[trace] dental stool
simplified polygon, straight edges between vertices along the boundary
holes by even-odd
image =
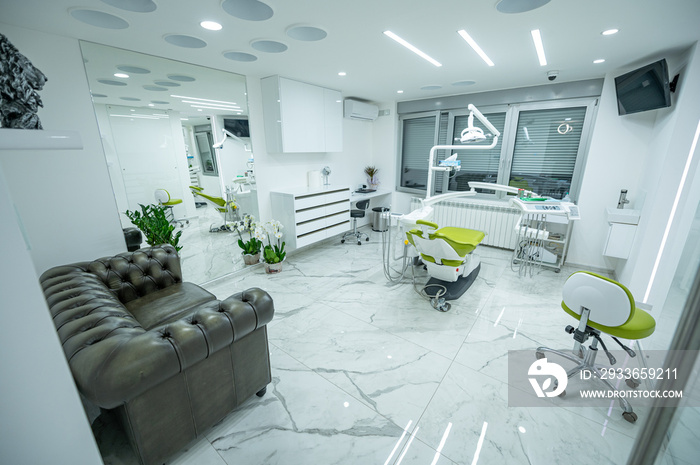
[[[350,211],[350,215],[353,219],[353,230],[347,232],[343,235],[341,239],[341,243],[345,242],[346,238],[350,237],[354,237],[358,245],[361,245],[361,241],[364,236],[366,241],[369,241],[369,236],[366,234],[357,230],[357,218],[364,218],[370,201],[369,198],[365,200],[361,200],[356,203],[357,209],[353,209]]]
[[[182,199],[172,199],[168,191],[164,189],[156,189],[154,194],[156,201],[158,201],[159,205],[166,207],[166,219],[172,224],[176,224],[180,226],[180,227],[184,227],[184,223],[189,224],[189,220],[183,219],[177,219],[174,217],[173,208],[174,206],[183,203]]]
[[[426,287],[442,287],[446,290],[443,294],[432,296],[448,300],[458,299],[473,283],[480,270],[480,261],[479,256],[473,253],[476,248],[484,239],[485,233],[481,231],[455,227],[447,227],[439,228],[438,224],[423,220],[417,220],[416,224],[422,229],[412,229],[406,233],[408,240],[416,249],[431,278]],[[434,304],[435,308],[442,311],[448,311],[449,305],[439,308]]]
[[[579,322],[578,327],[567,326],[565,331],[573,335],[575,343],[572,353],[541,347],[537,348],[535,356],[539,359],[545,358],[545,353],[552,353],[576,363],[575,367],[566,372],[569,379],[582,372],[591,374],[612,391],[618,391],[611,382],[604,377],[600,369],[604,367],[595,363],[599,342],[611,364],[615,365],[616,359],[608,350],[601,338],[601,333],[608,334],[632,358],[637,354],[618,339],[638,340],[650,336],[655,331],[655,320],[651,315],[637,306],[630,291],[620,283],[591,272],[580,271],[573,274],[567,279],[562,291],[563,299],[561,305],[563,310]],[[638,419],[626,398],[618,397],[624,419],[633,424]],[[636,388],[641,383],[635,378],[626,378],[626,384],[631,388]],[[588,348],[583,345],[589,338],[593,339]]]

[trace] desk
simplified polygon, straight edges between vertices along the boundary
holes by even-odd
[[[352,209],[355,203],[362,200],[370,199],[370,204],[368,207],[367,213],[364,218],[358,218],[358,227],[369,224],[370,223],[372,208],[377,207],[390,207],[391,197],[392,191],[379,189],[378,191],[367,193],[362,193],[352,192],[350,199]]]

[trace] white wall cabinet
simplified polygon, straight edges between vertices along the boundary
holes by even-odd
[[[280,192],[271,192],[272,213],[274,218],[280,221],[284,226],[284,240],[289,250],[300,248],[344,232],[350,229],[350,188],[309,189],[305,188]]]
[[[336,152],[342,151],[343,147],[342,121],[343,115],[342,94],[337,91],[277,76],[271,76],[261,79],[261,84],[267,151],[273,153],[303,153]]]

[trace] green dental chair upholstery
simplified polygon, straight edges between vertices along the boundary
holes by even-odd
[[[180,226],[180,227],[184,227],[184,224],[189,224],[189,220],[183,219],[177,219],[174,217],[173,208],[174,206],[183,203],[182,199],[172,199],[168,191],[164,189],[156,189],[154,195],[157,202],[162,206],[166,207],[166,217],[171,224],[176,224]]]
[[[435,223],[424,220],[418,220],[417,223],[428,226],[435,229],[427,234],[427,238],[432,241],[442,241],[450,248],[446,249],[443,247],[437,249],[433,249],[417,246],[415,237],[424,238],[423,230],[415,229],[408,231],[407,238],[410,243],[420,251],[421,258],[428,262],[440,264],[448,266],[460,266],[463,262],[465,257],[476,249],[477,245],[481,243],[485,237],[485,233],[481,231],[456,227],[440,227]],[[439,251],[444,253],[437,257]],[[449,252],[445,254],[444,250]]]
[[[543,347],[537,348],[536,355],[538,359],[544,358],[546,353],[552,353],[576,363],[575,367],[566,372],[569,379],[582,372],[588,372],[613,391],[617,390],[600,370],[602,366],[595,363],[599,342],[612,365],[616,363],[615,357],[608,351],[600,336],[604,333],[610,336],[631,357],[635,357],[636,353],[617,339],[638,340],[650,336],[655,331],[655,320],[650,314],[638,307],[630,291],[620,283],[592,272],[578,271],[569,277],[563,287],[561,307],[567,314],[579,321],[578,327],[566,326],[566,333],[573,334],[575,343],[571,353]],[[617,397],[623,410],[623,418],[633,424],[638,418],[625,398]],[[629,377],[625,383],[633,389],[640,385],[638,380]],[[583,345],[589,338],[593,339],[588,348]]]
[[[194,197],[197,198],[201,198],[205,200],[215,208],[224,218],[225,223],[231,222],[237,220],[237,209],[238,207],[235,202],[231,201],[228,202],[221,197],[212,196],[205,194],[203,188],[196,186],[189,186]],[[226,223],[219,229],[228,230]]]

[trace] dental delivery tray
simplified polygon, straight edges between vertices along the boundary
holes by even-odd
[[[441,160],[443,161],[439,161],[438,166],[445,167],[460,167],[461,165],[461,161],[459,160]]]

